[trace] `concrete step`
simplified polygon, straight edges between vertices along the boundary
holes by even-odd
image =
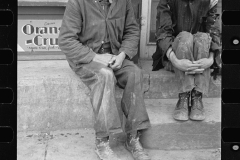
[[[88,95],[89,91],[87,88],[70,69],[66,61],[18,61],[18,92],[17,127],[19,132],[33,131],[46,132],[58,130],[82,128],[92,128],[92,110]],[[221,113],[220,109],[220,98],[205,98],[203,99],[206,110],[207,118],[204,122],[190,122],[180,123],[173,120],[171,114],[175,107],[177,100],[176,98],[170,100],[174,94],[165,87],[165,91],[163,89],[162,99],[157,99],[153,95],[162,94],[155,89],[164,86],[169,80],[170,75],[167,79],[163,73],[169,74],[166,71],[150,73],[145,70],[144,79],[145,101],[151,122],[153,127],[143,134],[143,143],[146,148],[157,149],[193,149],[217,147],[221,144],[218,140],[220,137],[220,117]],[[118,89],[116,95],[118,104],[121,96],[122,90]],[[154,73],[159,76],[159,82],[153,78],[151,78]],[[153,81],[157,86],[150,88]],[[214,85],[217,88],[221,85]],[[170,78],[174,81],[174,77]],[[150,138],[144,138],[145,137],[152,137]],[[172,85],[170,82],[168,85]]]
[[[149,84],[145,93],[145,98],[156,99],[161,98],[177,98],[178,96],[178,89],[181,84],[179,79],[175,78],[175,74],[166,70],[162,69],[158,71],[152,71],[152,61],[150,60],[140,60],[139,63],[139,67],[143,69],[144,70],[144,74],[149,74],[149,81],[145,80],[144,82],[148,82]],[[221,97],[221,77],[217,77],[217,79],[215,80],[211,79],[209,88],[209,92],[207,97]]]
[[[24,88],[35,88],[40,86],[44,91],[44,87],[52,89],[58,91],[59,87],[59,83],[63,83],[62,85],[68,88],[74,89],[75,85],[82,89],[82,93],[86,93],[89,91],[86,87],[72,71],[69,66],[66,60],[57,60],[55,61],[18,61],[18,78],[19,90],[24,90]],[[145,92],[145,98],[178,98],[178,93],[177,89],[180,83],[178,79],[176,79],[174,73],[168,72],[163,69],[158,71],[151,71],[151,67],[152,61],[146,60],[142,60],[139,65],[143,70],[144,83],[143,87]],[[221,93],[221,76],[216,80],[211,80],[210,85],[209,93],[208,97],[220,97]],[[116,92],[117,97],[121,97],[122,93],[122,90],[118,88]],[[28,90],[31,94],[35,95],[34,90]]]
[[[23,133],[19,133],[17,139],[17,154],[18,160],[53,160],[77,160],[75,159],[84,160],[100,160],[97,156],[94,151],[94,131],[91,129],[81,129],[77,130],[70,130],[49,132],[48,134],[39,133],[33,132]],[[218,148],[211,148],[213,149],[183,150],[157,150],[145,149],[148,153],[152,160],[215,160],[221,160],[221,150]],[[126,150],[122,144],[117,142],[118,141],[114,141],[110,144],[114,151],[121,160],[133,160],[131,153]]]

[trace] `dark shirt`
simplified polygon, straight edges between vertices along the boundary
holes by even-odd
[[[105,13],[106,18],[111,4],[109,1],[110,0],[98,0],[101,7],[104,11]]]
[[[107,18],[107,16],[111,3],[110,4],[109,0],[99,0],[100,9],[101,7],[102,9],[105,14],[105,18]],[[107,25],[106,27],[105,34],[106,32],[104,40],[102,43],[108,43],[109,41],[109,35],[107,29]]]
[[[164,65],[168,60],[166,56],[166,52],[173,42],[175,38],[180,32],[185,31],[189,32],[194,34],[198,32],[202,32],[209,33],[212,38],[211,46],[209,51],[213,52],[215,57],[219,54],[221,49],[220,36],[220,24],[216,15],[217,9],[216,0],[160,0],[160,1],[157,7],[157,17],[156,34],[157,48],[155,52],[152,57],[154,61],[153,64],[153,70],[157,70],[164,67]]]
[[[113,0],[106,18],[104,11],[100,8],[98,4],[98,0],[69,0],[66,7],[60,31],[59,38],[59,46],[62,51],[65,55],[72,69],[75,70],[83,64],[90,63],[97,53],[101,47],[102,43],[105,39],[106,31],[106,26],[108,31],[111,48],[113,54],[117,55],[121,52],[125,52],[130,59],[137,54],[140,32],[139,26],[135,19],[134,12],[131,2],[131,0]]]

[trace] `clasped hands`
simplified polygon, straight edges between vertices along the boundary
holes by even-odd
[[[104,54],[96,54],[96,55],[93,59],[93,61],[98,62],[114,70],[120,69],[122,65],[123,61],[124,60],[126,56],[124,52],[122,52],[118,55],[113,55],[108,53]]]
[[[174,52],[171,49],[169,52],[169,60],[170,58],[170,60],[174,66],[180,70],[185,72],[185,75],[192,74],[199,74],[203,73],[204,70],[210,67],[213,63],[213,53],[210,53],[210,54],[209,58],[203,58],[196,61],[191,61],[187,59],[179,59],[175,56]],[[170,53],[171,52],[173,52],[173,53]]]

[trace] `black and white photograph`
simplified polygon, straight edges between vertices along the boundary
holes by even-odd
[[[17,160],[221,160],[221,121],[222,41],[222,28],[221,24],[222,0],[18,0],[17,39]]]

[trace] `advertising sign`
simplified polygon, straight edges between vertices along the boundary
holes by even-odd
[[[18,52],[24,52],[45,51],[60,51],[60,49],[58,45],[58,37],[62,21],[63,20],[18,20]]]

